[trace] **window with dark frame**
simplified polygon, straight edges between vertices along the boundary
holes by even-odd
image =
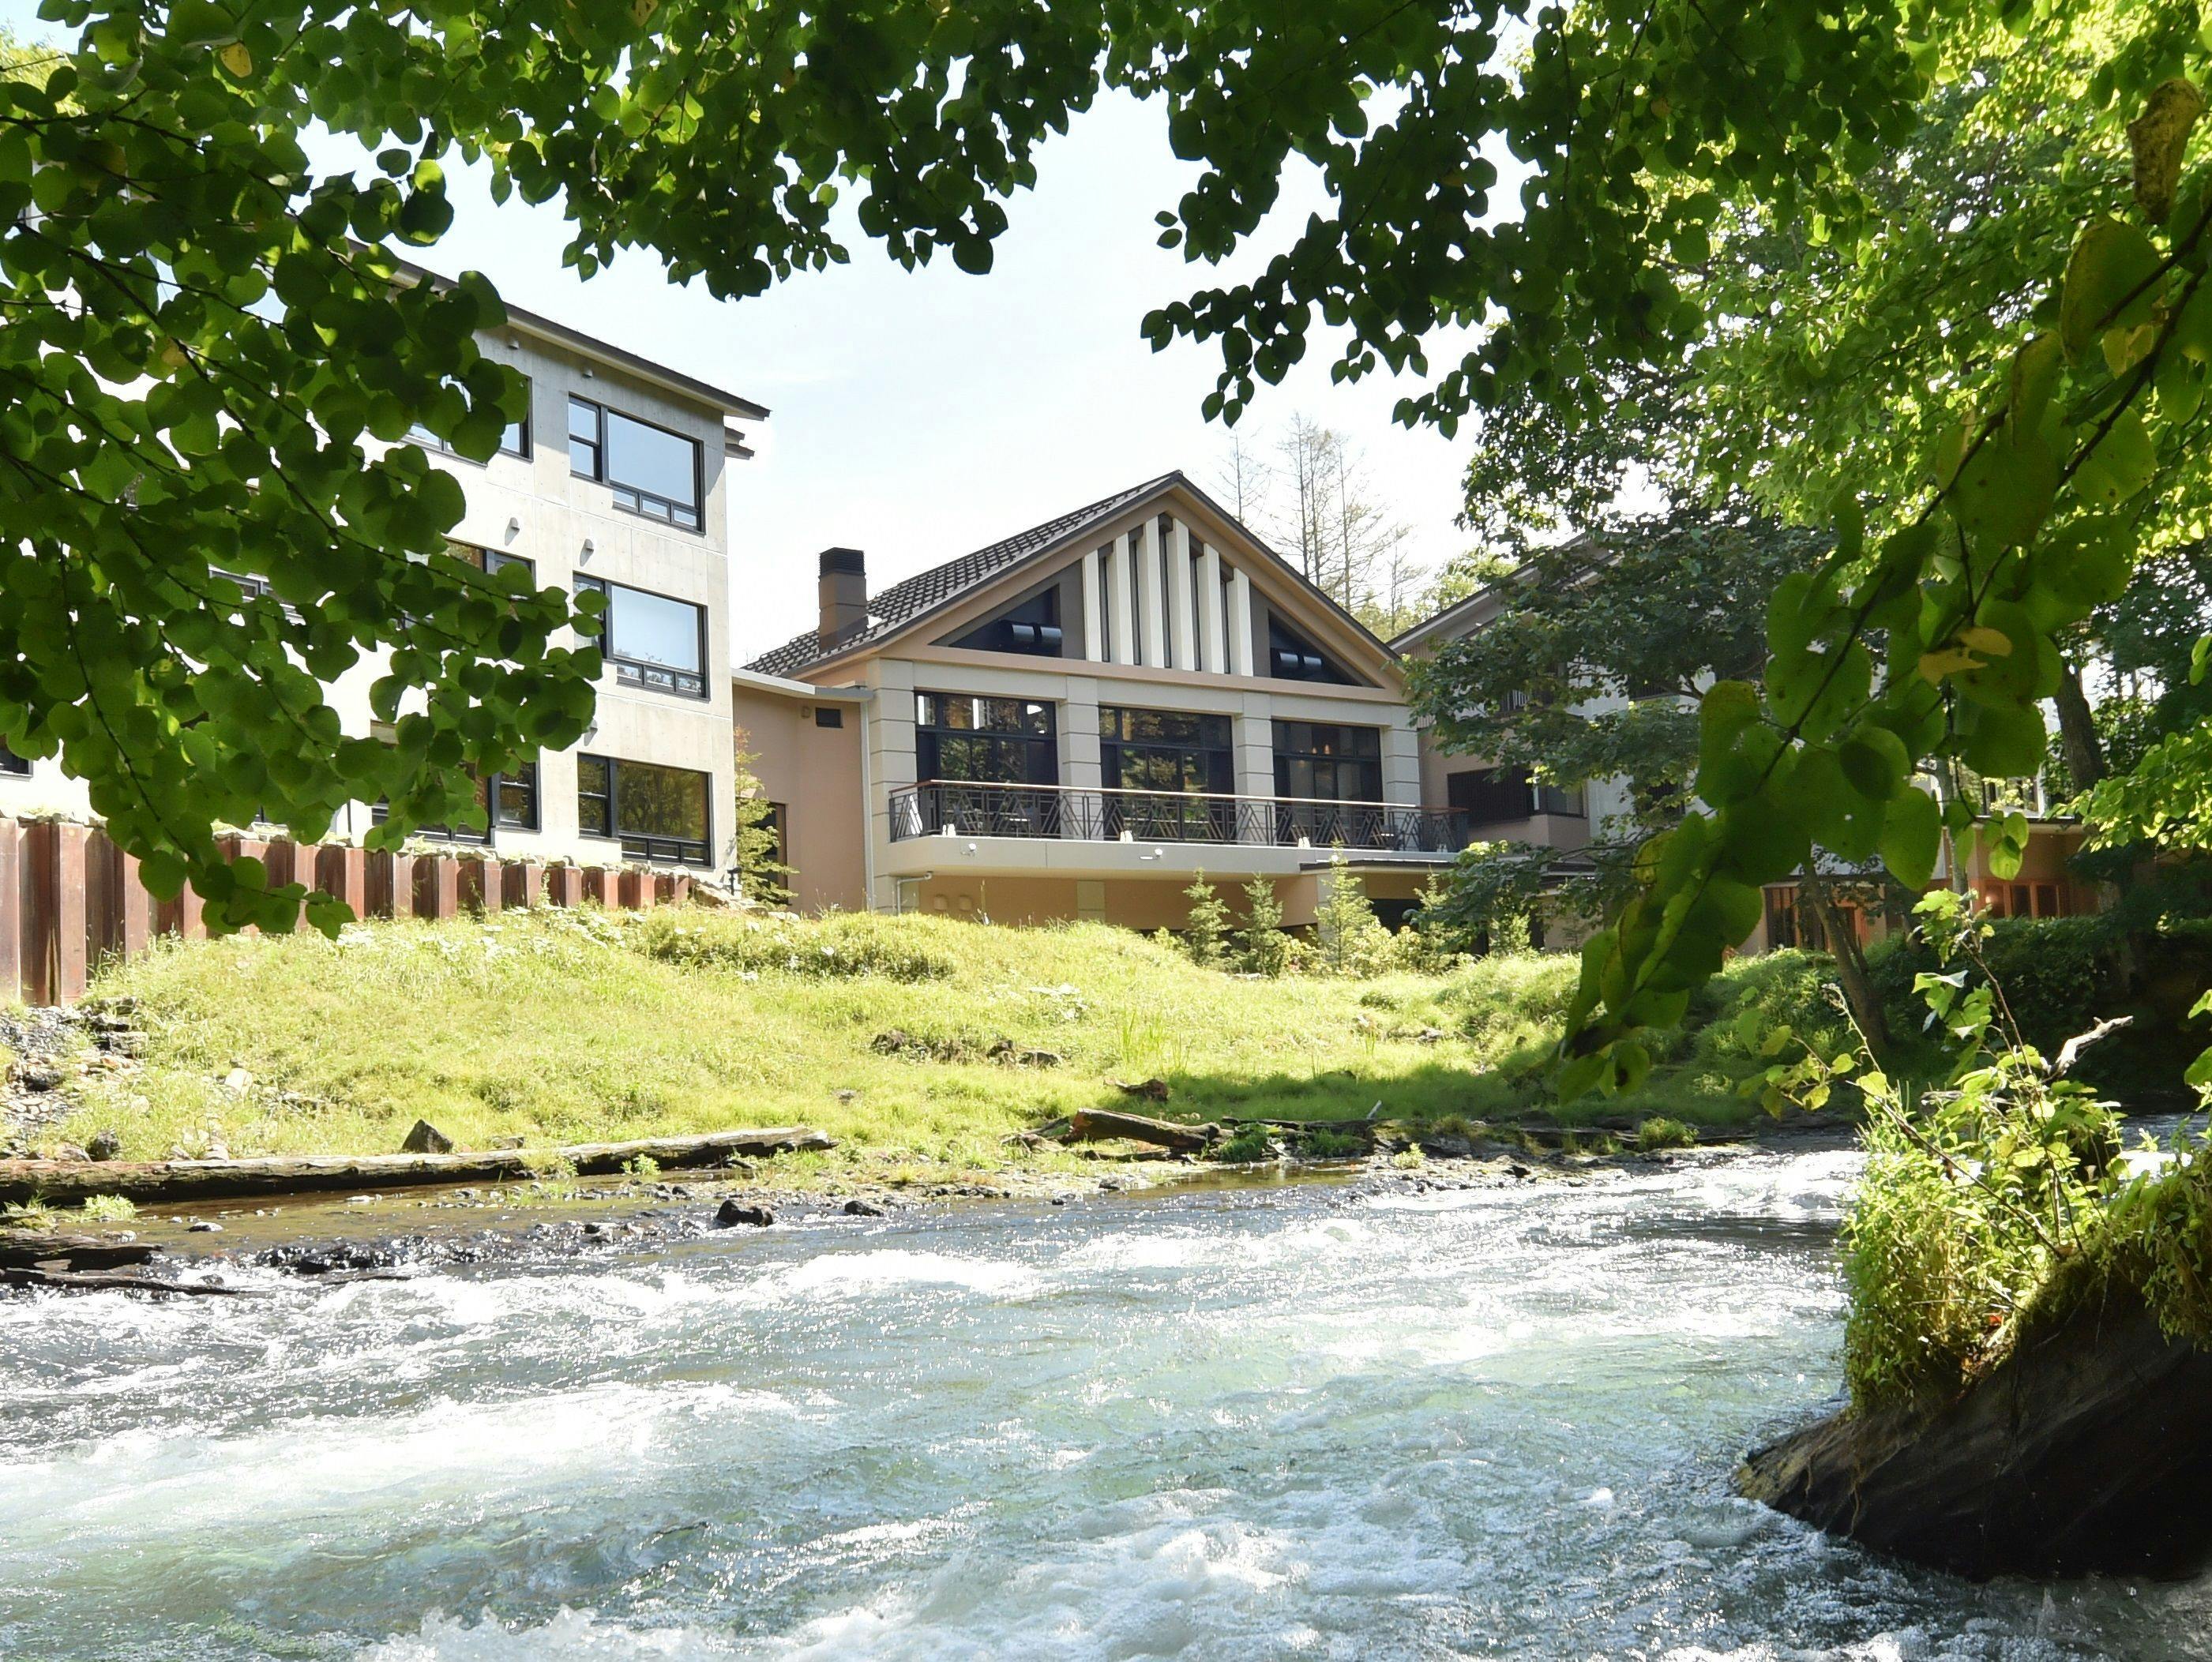
[[[1534,781],[1528,769],[1497,767],[1449,773],[1446,781],[1447,803],[1450,808],[1467,813],[1472,826],[1518,822],[1539,815],[1586,817],[1584,792]]]
[[[489,576],[509,567],[519,567],[534,582],[535,563],[527,557],[466,543],[452,542],[447,544],[447,553]]]
[[[477,804],[485,813],[487,823],[483,828],[435,824],[416,827],[411,834],[429,840],[483,845],[494,841],[500,829],[534,831],[540,827],[538,767],[535,761],[522,764],[514,771],[475,778],[475,793]],[[371,820],[380,826],[389,819],[388,802],[380,799],[371,805]]]
[[[1269,619],[1267,672],[1273,678],[1336,684],[1356,684],[1351,676],[1313,644],[1272,615]]]
[[[689,531],[702,531],[702,464],[699,441],[572,394],[568,402],[568,444],[572,474],[608,485],[616,507]]]
[[[1109,789],[1228,794],[1234,792],[1233,740],[1231,719],[1226,715],[1102,707],[1100,710],[1102,778]]]
[[[688,769],[592,755],[578,755],[578,806],[580,829],[586,834],[619,840],[624,857],[656,864],[708,864],[712,844],[710,774]]]
[[[842,729],[842,708],[828,706],[817,706],[814,712],[814,722],[818,729]]]
[[[29,759],[20,756],[12,751],[4,740],[0,740],[0,775],[27,777],[32,773],[32,764]]]
[[[921,692],[917,696],[916,757],[920,781],[1057,785],[1059,765],[1054,706],[1042,702]]]
[[[1340,802],[1374,803],[1382,799],[1380,729],[1370,727],[1277,719],[1273,725],[1276,786],[1279,797]]]
[[[500,453],[526,459],[531,454],[532,425],[529,412],[532,385],[528,378],[524,377],[526,390],[526,413],[520,421],[508,423],[504,428],[499,448]],[[426,450],[459,456],[449,441],[418,423],[410,428],[407,436],[410,441]]]
[[[606,601],[596,640],[618,683],[696,699],[709,696],[705,675],[707,615],[705,607],[592,576],[578,575],[573,581],[577,592],[599,592]]]
[[[1060,590],[1056,585],[1031,596],[951,643],[958,648],[1057,658],[1063,655],[1064,634],[1061,621]]]

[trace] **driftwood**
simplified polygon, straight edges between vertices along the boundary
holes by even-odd
[[[142,1264],[156,1255],[160,1249],[153,1244],[119,1237],[27,1231],[0,1232],[0,1269],[28,1268],[58,1264],[71,1271],[103,1270]]]
[[[526,1180],[556,1166],[583,1174],[610,1174],[641,1158],[669,1168],[707,1167],[734,1157],[832,1149],[835,1139],[809,1127],[774,1127],[532,1150],[507,1149],[416,1155],[312,1156],[156,1162],[0,1161],[0,1203],[40,1199],[68,1203],[105,1193],[166,1203],[215,1198]]]
[[[264,1290],[203,1283],[172,1282],[146,1274],[126,1271],[75,1271],[59,1268],[33,1267],[0,1269],[0,1283],[12,1287],[76,1291],[122,1290],[181,1296],[266,1297],[271,1295]]]
[[[1106,1110],[1077,1110],[1071,1117],[1066,1141],[1089,1142],[1121,1138],[1147,1143],[1180,1153],[1197,1153],[1206,1149],[1219,1136],[1218,1126],[1178,1124]]]

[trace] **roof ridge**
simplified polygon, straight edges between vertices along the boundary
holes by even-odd
[[[1181,470],[1171,470],[904,578],[868,597],[869,625],[829,652],[821,646],[818,629],[808,629],[743,666],[756,672],[787,676],[812,664],[861,646],[930,613],[991,578],[1074,534],[1085,524],[1170,483],[1189,482]]]

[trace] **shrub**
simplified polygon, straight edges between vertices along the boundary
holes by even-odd
[[[2100,998],[2116,996],[2112,931],[2107,921],[2096,918],[1993,919],[1981,952],[1989,973],[1970,972],[1973,984],[1984,985],[1994,976],[2025,1039],[2050,1051],[2086,1024],[2085,1017]],[[1919,1026],[1919,1000],[1914,991],[1914,978],[1938,967],[1935,951],[1915,932],[1881,943],[1869,953],[1869,972],[1899,1032],[1910,1032]]]
[[[1353,1156],[1364,1151],[1365,1140],[1357,1134],[1340,1131],[1323,1126],[1308,1131],[1304,1137],[1301,1151],[1310,1159],[1328,1159]]]
[[[1225,967],[1229,957],[1230,915],[1227,905],[1200,869],[1183,894],[1190,902],[1182,944],[1192,961],[1203,967],[1218,968]]]
[[[1248,1123],[1237,1127],[1233,1133],[1213,1148],[1211,1157],[1224,1163],[1257,1163],[1275,1159],[1275,1151],[1269,1129],[1262,1125]]]
[[[1642,1119],[1637,1129],[1636,1145],[1640,1150],[1649,1152],[1662,1149],[1697,1146],[1698,1137],[1694,1129],[1679,1119],[1656,1115]]]
[[[82,1216],[88,1222],[124,1222],[136,1218],[138,1211],[135,1204],[126,1195],[92,1195],[82,1203]]]
[[[1270,881],[1256,876],[1244,888],[1248,906],[1247,919],[1237,932],[1239,967],[1248,972],[1274,978],[1286,973],[1292,967],[1293,951],[1291,938],[1283,931],[1284,910]]]
[[[1392,939],[1376,918],[1361,879],[1352,873],[1341,849],[1334,852],[1316,913],[1316,965],[1326,973],[1341,976],[1370,976],[1389,968],[1395,955]]]

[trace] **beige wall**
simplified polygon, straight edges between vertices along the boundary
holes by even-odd
[[[867,900],[861,759],[865,712],[860,703],[812,701],[740,683],[732,689],[733,716],[767,798],[783,805],[793,906],[803,912],[866,909]],[[842,726],[823,729],[816,719],[817,707],[840,711]]]
[[[905,910],[1012,925],[1088,919],[1146,931],[1183,929],[1188,919],[1188,879],[1120,877],[1096,880],[960,871],[909,879],[897,885],[901,905]],[[1270,879],[1288,928],[1312,925],[1322,891],[1322,873],[1304,872]],[[1421,879],[1405,873],[1361,873],[1361,880],[1372,897],[1407,899],[1419,893]],[[1243,918],[1248,908],[1241,883],[1223,876],[1215,884],[1235,919]]]

